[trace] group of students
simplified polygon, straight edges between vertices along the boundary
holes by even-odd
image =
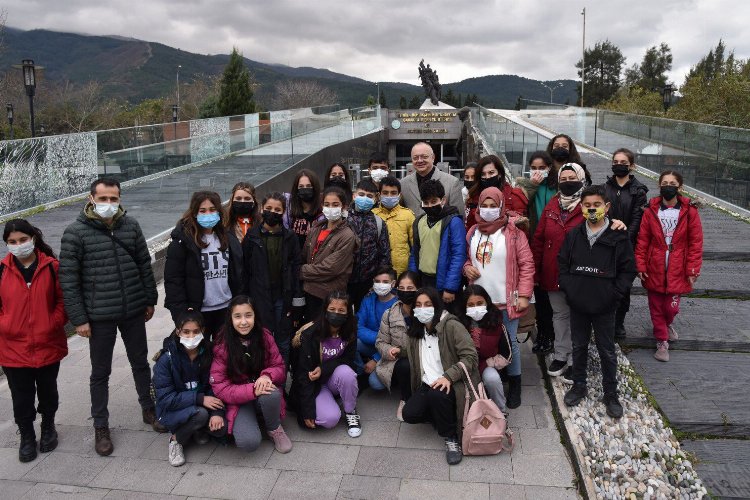
[[[573,382],[564,402],[575,406],[586,394],[586,361],[592,328],[601,359],[607,414],[616,418],[623,414],[617,394],[615,338],[623,336],[630,288],[637,273],[647,291],[659,361],[668,361],[668,343],[678,337],[672,325],[680,300],[701,273],[702,234],[697,210],[689,198],[679,195],[683,177],[671,170],[660,174],[660,195],[647,203],[645,187],[633,177],[634,155],[625,148],[614,152],[611,176],[603,186],[593,184],[571,138],[562,134],[530,157],[528,174],[511,185],[499,157],[489,155],[466,167],[462,181],[436,168],[431,145],[419,142],[412,149],[413,172],[400,180],[392,176],[385,156],[373,154],[366,176],[353,187],[346,166],[337,163],[328,168],[322,185],[314,172],[300,169],[288,193],[271,192],[259,198],[251,184],[237,183],[225,207],[217,192],[197,191],[171,234],[164,269],[165,301],[175,323],[155,359],[152,378],[148,366],[145,324],[153,314],[157,296],[148,250],[138,223],[124,213],[117,181],[102,178],[92,183],[90,199],[75,222],[65,230],[59,264],[40,231],[22,218],[7,222],[2,236],[10,251],[0,265],[0,363],[8,379],[21,438],[20,461],[36,458],[35,414],[42,414],[41,453],[58,445],[54,419],[58,404],[56,381],[60,360],[68,353],[64,326],[69,319],[80,336],[88,337],[92,367],[90,385],[97,454],[112,454],[107,405],[113,348],[118,328],[124,341],[145,421],[161,432],[169,432],[168,461],[176,467],[185,463],[184,444],[232,439],[244,451],[258,448],[265,430],[281,454],[293,449],[282,425],[287,403],[304,429],[333,428],[343,419],[351,438],[363,433],[356,402],[361,389],[398,391],[397,419],[409,423],[431,422],[445,442],[448,464],[459,463],[466,388],[464,365],[473,385],[483,381],[488,395],[503,412],[521,405],[521,357],[516,334],[521,320],[537,321],[536,352],[553,353],[548,372]]]

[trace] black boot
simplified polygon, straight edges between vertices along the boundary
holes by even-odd
[[[544,332],[540,330],[537,330],[536,340],[532,348],[532,352],[537,354],[542,352],[545,344],[546,336]]]
[[[37,457],[37,452],[36,447],[37,445],[35,431],[32,423],[23,425],[19,425],[19,432],[21,437],[19,451],[19,462],[29,462],[33,460]]]
[[[508,393],[506,404],[509,409],[514,409],[519,407],[521,403],[521,393],[522,389],[521,380],[521,375],[516,376],[509,376],[508,379],[509,388]]]
[[[54,419],[54,414],[52,415],[43,415],[41,425],[41,435],[39,443],[39,451],[42,453],[52,452],[58,445],[58,435],[56,431]]]
[[[625,312],[618,309],[615,316],[615,334],[614,336],[616,340],[621,340],[626,338],[626,331],[624,326]]]

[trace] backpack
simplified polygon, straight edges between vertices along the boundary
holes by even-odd
[[[463,362],[458,362],[465,374],[464,383],[466,388],[463,424],[462,449],[464,455],[494,455],[504,451],[511,452],[514,445],[512,432],[507,427],[505,416],[493,401],[487,397],[483,383],[478,383],[478,392],[471,381],[469,373]],[[474,402],[470,403],[469,389],[474,394]]]

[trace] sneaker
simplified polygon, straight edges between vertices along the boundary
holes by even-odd
[[[360,418],[359,414],[356,414],[356,409],[351,413],[345,413],[348,429],[348,435],[353,438],[359,437],[362,431],[361,427]]]
[[[669,335],[668,340],[671,342],[677,341],[679,339],[679,335],[671,324],[668,328]]]
[[[569,384],[573,384],[573,373],[572,366],[568,366],[564,373],[562,374],[561,378],[563,382]]]
[[[669,362],[669,344],[666,340],[662,342],[657,342],[656,347],[656,351],[654,354],[654,358],[660,361],[665,362]]]
[[[397,410],[396,417],[398,421],[403,422],[403,409],[405,405],[405,401],[401,400],[399,403]]]
[[[458,438],[445,438],[446,454],[446,460],[449,465],[453,465],[457,464],[461,462],[463,456],[461,446],[457,439]]]
[[[617,394],[605,394],[603,400],[606,410],[606,414],[613,418],[618,419],[623,416],[623,408],[619,401]]]
[[[112,453],[114,448],[111,439],[110,435],[110,431],[108,427],[95,427],[95,452],[101,456],[108,456]]]
[[[150,408],[142,410],[142,418],[144,423],[151,425],[154,431],[161,433],[166,433],[167,430],[158,420],[155,413],[155,408]]]
[[[182,466],[185,462],[185,458],[183,448],[183,446],[175,440],[170,439],[169,444],[168,458],[171,466],[176,467]]]
[[[564,401],[567,406],[577,406],[587,395],[587,386],[583,384],[574,384],[572,388],[567,391],[564,397]]]
[[[201,430],[194,432],[193,438],[196,444],[201,445],[205,445],[209,443],[210,441],[210,435],[208,432]]]
[[[285,432],[282,426],[280,425],[276,430],[266,432],[269,436],[273,440],[275,449],[280,453],[284,454],[290,452],[293,446],[291,441]]]
[[[550,376],[556,377],[562,374],[567,368],[567,362],[555,359],[548,367],[547,371]]]

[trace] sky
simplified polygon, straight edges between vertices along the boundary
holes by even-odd
[[[608,39],[622,50],[628,67],[641,60],[647,48],[665,41],[672,49],[674,60],[671,81],[680,84],[691,67],[722,39],[738,58],[750,58],[750,31],[745,27],[750,16],[750,0],[495,0],[452,1],[440,0],[381,0],[377,1],[339,0],[0,0],[0,8],[6,11],[8,26],[23,29],[39,28],[97,35],[116,35],[163,43],[183,50],[205,54],[229,53],[234,45],[247,57],[260,62],[323,68],[373,81],[397,81],[419,84],[417,65],[422,58],[438,71],[442,84],[490,74],[514,74],[539,80],[578,79],[574,65],[581,58],[583,22],[582,8],[586,6],[586,46]]]

